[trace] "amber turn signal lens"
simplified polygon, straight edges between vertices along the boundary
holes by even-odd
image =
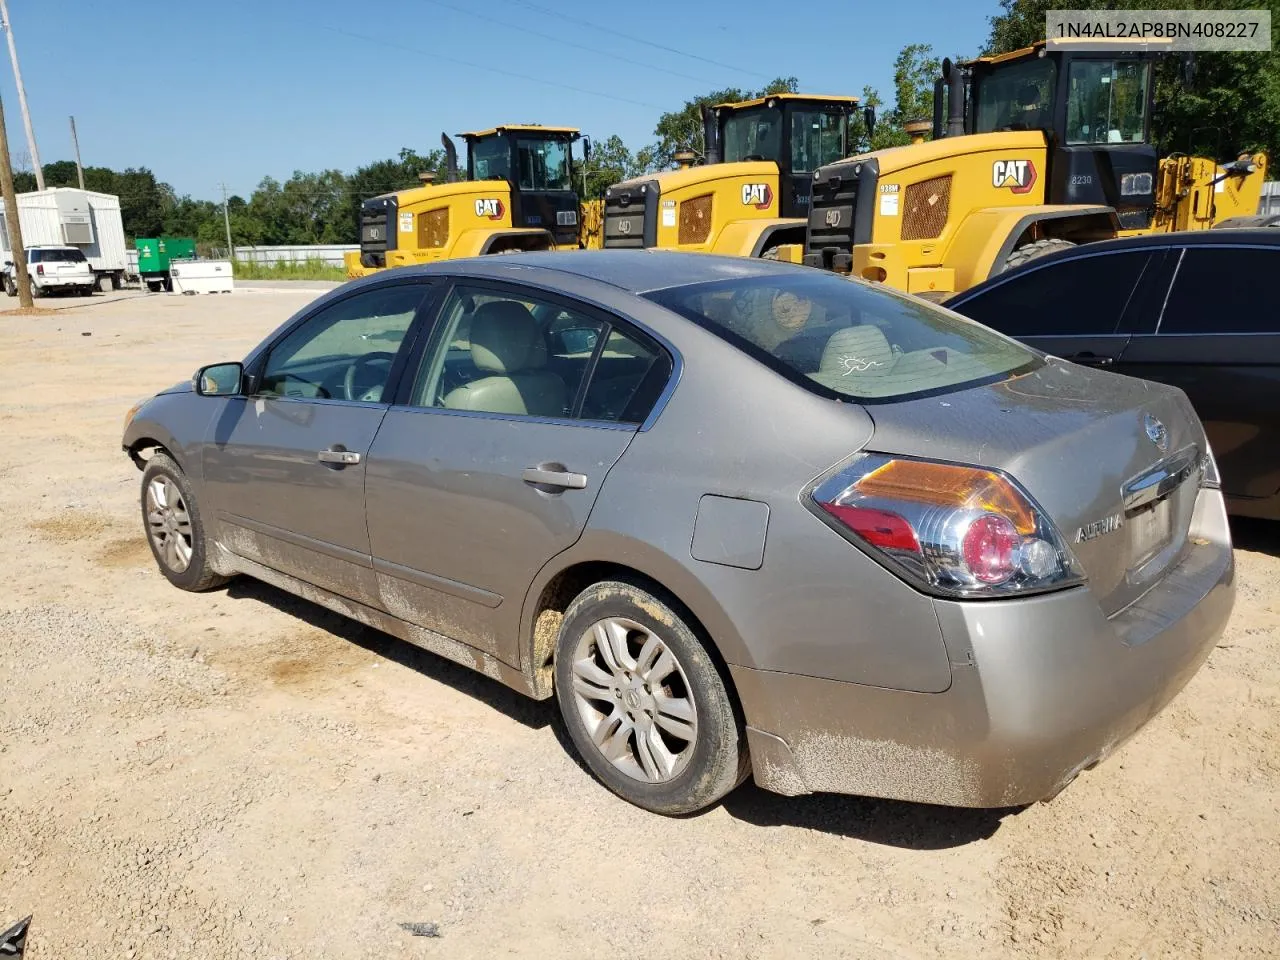
[[[857,481],[856,490],[864,495],[991,512],[1006,517],[1021,535],[1033,535],[1037,530],[1034,509],[1011,483],[1001,475],[980,469],[948,464],[908,460],[891,460]]]

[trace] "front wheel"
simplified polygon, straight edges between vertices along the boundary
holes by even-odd
[[[604,581],[589,587],[572,602],[562,623],[555,656],[556,697],[570,737],[587,766],[604,785],[625,800],[653,812],[670,815],[690,813],[714,804],[744,780],[750,769],[743,724],[736,711],[725,679],[690,626],[664,599],[628,582]]]
[[[182,589],[195,592],[211,589],[226,582],[227,578],[219,575],[212,568],[208,554],[208,543],[196,495],[189,480],[175,461],[164,452],[158,451],[151,457],[143,473],[141,503],[143,524],[154,557],[162,573],[174,585]]]
[[[17,292],[16,285],[11,277],[6,275],[3,281],[4,291],[7,296],[12,297],[17,296]]]

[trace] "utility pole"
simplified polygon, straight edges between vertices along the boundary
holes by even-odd
[[[20,107],[22,114],[38,190],[42,192],[45,188],[45,182],[29,112],[16,49],[12,26],[9,18],[6,0],[0,0],[0,24],[6,32]]]
[[[14,187],[12,167],[2,101],[0,101],[0,188],[3,192],[5,218],[10,244],[10,249],[14,270],[14,279],[21,308],[33,308],[32,291],[26,263],[26,253],[22,237],[18,206]]]
[[[71,136],[75,153],[79,187],[81,190],[85,190],[85,184],[83,168],[81,162],[81,158],[74,116],[70,116],[70,122]]]
[[[228,247],[227,250],[227,260],[234,260],[234,248],[232,242],[231,231],[229,223],[229,216],[226,183],[221,184],[223,199],[224,222]]]

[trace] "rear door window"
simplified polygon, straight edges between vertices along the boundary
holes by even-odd
[[[1078,257],[1028,269],[969,298],[959,298],[953,308],[977,321],[1014,337],[1073,336],[1099,336],[1115,333],[1131,297],[1151,258],[1150,252],[1144,250]]]
[[[1280,325],[1273,302],[1262,279],[1280,269],[1280,248],[1213,247],[1185,249],[1157,331],[1161,334],[1240,333],[1280,333]]]

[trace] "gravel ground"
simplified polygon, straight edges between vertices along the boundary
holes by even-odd
[[[0,434],[9,453],[0,468],[0,730],[0,928],[34,912],[28,957],[56,958],[713,957],[1241,957],[1280,953],[1280,744],[1276,739],[1280,665],[1280,529],[1263,523],[1237,527],[1240,599],[1224,641],[1184,693],[1132,742],[1049,804],[1008,812],[974,812],[832,796],[782,799],[746,785],[715,810],[691,819],[663,820],[626,805],[595,784],[569,756],[551,704],[532,703],[493,682],[250,580],[201,596],[175,591],[155,571],[138,520],[139,474],[118,448],[123,413],[134,400],[187,376],[202,362],[237,358],[316,292],[255,288],[220,297],[112,296],[74,303],[42,300],[55,314],[0,319]]]

